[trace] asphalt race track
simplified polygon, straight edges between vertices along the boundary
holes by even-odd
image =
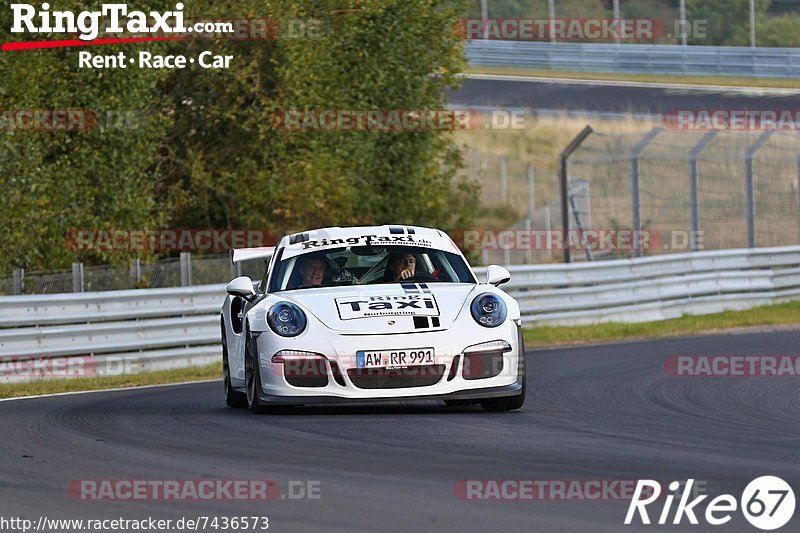
[[[732,89],[670,88],[608,85],[600,81],[594,81],[590,84],[555,82],[466,78],[460,90],[450,93],[449,100],[452,105],[475,106],[521,107],[537,110],[585,111],[607,113],[661,114],[669,111],[682,110],[800,110],[800,91],[741,91]]]
[[[385,407],[309,408],[282,415],[257,416],[223,406],[221,382],[0,402],[3,435],[0,447],[0,516],[31,518],[173,518],[199,516],[269,516],[270,531],[589,531],[676,530],[675,526],[622,526],[628,504],[623,501],[467,501],[454,496],[454,486],[463,479],[608,480],[702,480],[712,496],[726,492],[738,498],[747,482],[762,475],[779,475],[797,489],[800,481],[800,377],[725,378],[671,377],[662,366],[670,355],[797,355],[800,331],[777,331],[535,351],[528,352],[528,398],[521,412],[491,414],[472,407],[446,407],[431,403]],[[319,499],[245,501],[83,501],[67,496],[68,482],[85,479],[267,479],[276,481],[285,497],[290,481],[319,481]],[[693,531],[757,531],[737,512],[725,527],[699,526],[680,528]],[[798,511],[785,530],[798,530]],[[660,505],[650,513],[656,521]]]

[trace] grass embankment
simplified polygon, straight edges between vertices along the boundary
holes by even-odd
[[[7,398],[69,392],[124,388],[216,379],[221,379],[222,373],[222,367],[221,362],[210,365],[150,372],[140,374],[104,377],[68,378],[43,380],[24,383],[4,384],[0,385],[0,398]]]

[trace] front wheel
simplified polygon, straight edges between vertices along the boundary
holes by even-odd
[[[525,398],[525,384],[523,379],[522,393],[516,396],[493,398],[485,399],[480,401],[481,407],[486,411],[494,412],[515,410],[520,408],[523,406]]]
[[[526,379],[525,356],[524,345],[520,343],[521,348],[520,351],[521,353],[518,365],[518,371],[522,376],[522,386],[519,394],[515,396],[510,396],[484,399],[480,401],[481,407],[486,411],[496,412],[501,411],[509,411],[518,409],[522,407],[524,403],[526,395]]]
[[[258,414],[265,413],[265,408],[260,402],[258,394],[260,379],[260,366],[256,359],[258,353],[253,353],[252,346],[252,342],[248,337],[248,332],[246,327],[245,329],[245,366],[246,398],[247,406],[251,412]]]
[[[246,396],[245,394],[234,389],[231,382],[229,362],[226,337],[224,322],[222,324],[222,347],[223,369],[223,381],[226,404],[232,408],[242,408],[247,406]]]

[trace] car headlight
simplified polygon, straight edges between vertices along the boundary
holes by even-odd
[[[293,337],[298,335],[304,331],[307,321],[305,314],[297,305],[289,302],[280,302],[273,305],[267,312],[267,322],[271,329],[277,334],[283,337]]]
[[[501,325],[505,320],[507,316],[507,308],[503,300],[493,293],[483,293],[474,298],[471,305],[471,313],[476,322],[482,326],[491,328]]]

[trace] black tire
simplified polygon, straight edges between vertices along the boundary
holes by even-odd
[[[257,355],[252,348],[254,340],[249,338],[249,329],[246,324],[244,329],[245,341],[245,351],[244,358],[245,374],[246,396],[246,404],[250,411],[257,414],[261,414],[266,412],[266,408],[261,403],[258,394],[260,387],[260,366],[256,360]]]
[[[232,408],[243,408],[247,406],[246,395],[243,393],[234,389],[231,382],[226,336],[224,324],[224,321],[221,321],[222,331],[222,348],[223,370],[223,380],[225,399],[226,404]]]
[[[526,378],[525,355],[524,347],[520,337],[521,356],[518,366],[518,373],[522,375],[522,388],[520,394],[514,396],[510,396],[484,399],[480,401],[480,405],[485,411],[494,412],[515,410],[521,408],[524,403],[526,395]]]

